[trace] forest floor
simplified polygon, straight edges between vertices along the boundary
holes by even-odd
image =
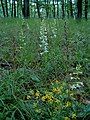
[[[0,19],[0,120],[80,120],[90,120],[90,20],[87,21],[83,20],[79,21],[73,20],[45,19],[41,21],[40,19],[32,19],[28,20],[4,18],[5,19]]]

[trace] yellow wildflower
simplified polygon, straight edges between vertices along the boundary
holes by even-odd
[[[52,103],[53,101],[53,99],[51,98],[47,100],[49,101],[47,102]]]
[[[40,92],[38,90],[35,94],[35,95],[37,99],[40,95]]]
[[[66,105],[64,106],[69,107],[71,107],[72,103],[71,105],[71,102],[67,101]]]
[[[42,98],[42,102],[43,101],[53,102],[53,96],[51,95],[46,94],[45,96],[42,96],[41,100]]]
[[[42,101],[45,101],[46,100],[46,96],[42,96]]]
[[[59,80],[55,80],[56,83],[60,83],[60,81]]]
[[[27,95],[27,100],[31,98],[31,96]]]
[[[70,120],[70,118],[69,117],[65,117],[64,120]]]
[[[55,93],[57,93],[57,94],[61,92],[60,88],[53,88],[53,90],[51,90]]]

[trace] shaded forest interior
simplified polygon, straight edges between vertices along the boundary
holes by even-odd
[[[17,18],[16,17],[20,18],[21,17],[28,18],[32,17],[39,18],[44,18],[42,17],[49,18],[75,18],[73,19],[80,18],[78,19],[83,18],[88,19],[86,18],[90,17],[90,1],[88,0],[1,0],[0,3],[0,10],[1,12],[0,16],[3,17],[13,17]]]

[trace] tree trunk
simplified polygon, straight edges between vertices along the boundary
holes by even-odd
[[[55,7],[54,0],[53,1],[53,16],[55,19]]]
[[[46,12],[46,17],[49,18],[49,4],[48,0],[45,0],[45,4]]]
[[[19,9],[20,1],[17,1],[17,17],[19,17]]]
[[[77,0],[77,18],[80,19],[82,18],[82,0]]]
[[[64,6],[65,8],[64,4],[64,0],[60,1],[62,2],[62,18],[65,18],[65,11]]]
[[[24,4],[23,11],[24,18],[29,18],[30,17],[29,4],[29,0],[24,0]]]
[[[85,18],[87,21],[88,9],[88,0],[85,0]]]
[[[40,1],[36,0],[36,4],[37,8],[38,16],[40,19],[40,11],[39,6],[40,8],[39,3],[39,2]]]
[[[8,18],[8,9],[7,0],[5,0],[6,11],[6,15]]]
[[[13,1],[12,3],[12,8],[11,13],[11,17],[13,17]]]
[[[72,0],[70,0],[70,14],[72,18],[73,16],[73,9]]]
[[[57,1],[57,18],[59,18],[59,9],[58,0]]]
[[[15,0],[14,1],[14,16],[16,19],[16,7]]]
[[[3,13],[4,18],[6,15],[5,14],[5,10],[3,2],[3,0],[1,0],[1,4]]]

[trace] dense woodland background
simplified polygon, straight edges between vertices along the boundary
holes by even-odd
[[[13,17],[17,18],[15,17],[21,18],[19,17],[29,18],[33,17],[40,18],[44,17],[47,18],[75,18],[73,19],[80,18],[84,18],[86,19],[90,17],[90,1],[88,0],[1,0],[0,3],[0,17]]]

